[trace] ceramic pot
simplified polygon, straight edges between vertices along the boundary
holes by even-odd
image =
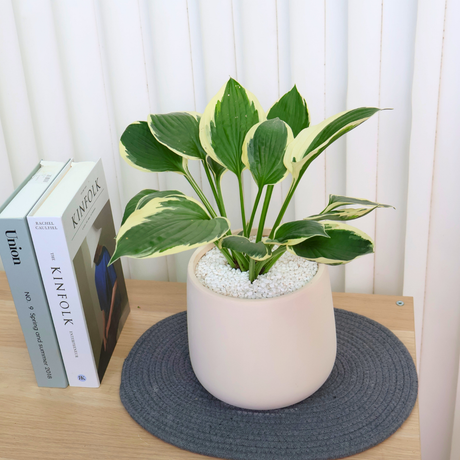
[[[191,363],[196,376],[205,389],[217,398],[229,404],[246,409],[266,410],[284,407],[297,403],[311,395],[321,387],[331,373],[336,357],[336,330],[329,274],[326,266],[320,264],[314,278],[302,288],[290,294],[268,299],[239,299],[218,294],[203,286],[195,275],[195,267],[199,260],[214,245],[210,244],[196,250],[189,262],[187,276],[187,314],[189,347]]]

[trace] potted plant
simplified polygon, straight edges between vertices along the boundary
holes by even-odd
[[[201,202],[178,191],[143,190],[127,203],[111,263],[123,256],[138,258],[157,257],[200,247],[191,258],[188,269],[187,298],[189,344],[191,362],[198,379],[210,393],[228,403],[249,409],[272,409],[291,405],[311,395],[325,382],[333,367],[336,355],[335,324],[330,283],[326,266],[343,264],[374,251],[370,236],[344,222],[361,217],[384,205],[363,199],[330,195],[328,205],[320,213],[292,222],[281,223],[286,210],[309,165],[333,142],[377,113],[381,109],[364,107],[337,114],[311,127],[307,105],[295,86],[265,113],[255,96],[231,78],[207,106],[203,114],[189,112],[149,115],[148,120],[133,123],[126,128],[120,140],[120,154],[131,165],[144,171],[177,173],[183,175],[194,189]],[[205,287],[197,278],[195,270],[202,257],[213,247],[221,254],[229,268],[243,274],[252,285],[268,274],[286,252],[319,264],[312,280],[299,289],[284,295],[263,299],[245,299],[219,294]],[[233,233],[227,216],[221,189],[221,178],[228,170],[237,176],[243,229]],[[274,186],[290,176],[291,186],[271,230],[265,230],[265,222]],[[200,161],[208,180],[218,209],[213,207],[190,173],[187,165],[190,160]],[[249,170],[259,190],[249,214],[246,210],[243,197],[242,174],[245,169]],[[260,220],[255,224],[256,211],[261,204]]]

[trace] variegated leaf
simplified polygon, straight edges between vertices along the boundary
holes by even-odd
[[[187,159],[178,155],[156,140],[149,128],[147,122],[140,121],[130,124],[121,136],[119,147],[121,156],[132,166],[143,171],[156,172],[175,172],[184,175],[187,168]]]
[[[339,220],[343,221],[352,220],[362,217],[368,214],[377,208],[379,206],[375,206],[368,208],[351,208],[329,211],[324,214],[314,215],[307,218],[307,220],[315,221],[332,220]]]
[[[147,189],[145,189],[140,192],[133,197],[126,205],[121,224],[122,226],[131,213],[135,210],[138,203],[144,196],[157,192],[157,190]]]
[[[343,223],[331,222],[324,222],[325,230],[330,238],[318,237],[311,238],[296,245],[287,247],[290,252],[306,259],[330,265],[339,265],[347,263],[366,254],[374,253],[374,245],[370,237],[359,229]]]
[[[253,259],[259,261],[267,259],[271,256],[271,249],[262,242],[252,242],[247,238],[243,236],[233,235],[224,238],[219,242],[219,246],[233,250],[247,255]]]
[[[192,249],[217,240],[226,234],[230,227],[228,219],[221,217],[211,218],[201,204],[192,198],[182,195],[169,196],[153,198],[142,207],[132,212],[121,227],[116,240],[116,248],[111,260],[111,264],[122,256],[127,256],[135,258],[150,258],[173,254]]]
[[[343,221],[356,219],[364,216],[376,209],[380,207],[392,207],[392,206],[384,204],[373,202],[365,199],[355,198],[343,196],[329,195],[329,202],[325,209],[318,215],[309,216],[307,220],[323,221],[324,220],[341,220]],[[344,206],[352,205],[353,204],[362,204],[360,205],[370,206],[366,208],[357,208],[335,209]]]
[[[323,152],[330,144],[368,119],[382,109],[364,107],[340,113],[333,116],[316,125],[304,129],[288,146],[284,159],[285,166],[292,175],[294,179],[301,177],[311,162]]]
[[[139,208],[146,204],[150,200],[157,197],[169,196],[178,195],[184,195],[182,192],[174,190],[170,191],[160,191],[149,189],[145,189],[137,194],[127,203],[122,220],[121,225],[123,225],[127,218],[131,215],[134,210]]]
[[[199,124],[201,115],[195,112],[173,112],[175,113],[149,115],[148,120],[148,124],[151,131],[155,138],[161,143],[177,154],[188,159],[203,160],[206,158],[206,154],[201,145],[199,138]]]
[[[276,229],[273,239],[267,239],[263,241],[267,244],[289,245],[289,246],[298,244],[308,239],[315,237],[322,237],[329,238],[328,234],[325,231],[323,224],[309,220],[298,221],[290,222],[283,224]]]
[[[155,198],[158,198],[174,196],[186,196],[182,192],[175,190],[168,190],[166,191],[156,191],[147,195],[143,196],[138,202],[136,209],[140,209],[145,206],[148,202]]]
[[[245,167],[241,159],[243,141],[250,128],[255,124],[266,119],[265,114],[260,104],[254,95],[245,89],[231,77],[213,99],[208,104],[200,121],[200,138],[201,144],[206,152],[211,158],[239,176]]]
[[[292,89],[281,97],[270,109],[267,115],[267,119],[279,118],[288,124],[291,128],[295,137],[304,129],[308,127],[310,122],[308,109],[305,101],[298,91],[295,85]]]
[[[278,118],[264,121],[255,125],[248,131],[243,144],[242,160],[244,164],[250,171],[257,185],[260,188],[266,185],[273,185],[281,181],[287,176],[288,172],[283,162],[284,154],[287,146],[294,138],[290,126]]]
[[[323,214],[327,213],[336,208],[343,206],[356,204],[365,206],[384,207],[394,207],[390,205],[383,204],[371,201],[365,199],[349,197],[345,196],[339,196],[330,194],[328,204],[325,209],[320,213]]]

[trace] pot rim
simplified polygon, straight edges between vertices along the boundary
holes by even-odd
[[[300,288],[292,292],[274,297],[258,299],[247,299],[223,295],[215,292],[203,285],[198,279],[195,274],[195,269],[197,264],[204,254],[213,248],[214,244],[212,243],[207,244],[207,245],[197,248],[192,255],[189,261],[187,269],[187,282],[192,281],[196,288],[207,295],[215,296],[216,300],[223,298],[233,300],[242,303],[255,305],[263,303],[277,303],[281,299],[288,299],[296,295],[303,295],[304,291],[315,288],[314,287],[327,270],[325,264],[317,263],[318,269],[315,275],[310,281]]]

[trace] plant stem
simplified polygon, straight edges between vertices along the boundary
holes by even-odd
[[[218,200],[215,201],[219,204],[220,203],[219,209],[222,216],[226,218],[227,216],[224,202],[221,188],[220,181],[216,179],[216,187],[218,196]],[[228,251],[232,254],[234,259],[236,259],[241,271],[248,271],[248,262],[243,254],[239,253],[236,251]],[[232,233],[230,229],[227,233],[227,235],[231,235]],[[235,263],[231,264],[232,268],[236,268]]]
[[[217,204],[218,202],[220,212],[222,216],[226,218],[227,216],[224,202],[221,188],[219,180],[216,180],[216,187],[218,196],[218,200],[216,199]],[[244,255],[235,251],[231,251],[239,266],[241,271],[248,271],[248,262]],[[227,233],[227,235],[231,235],[232,233],[230,229]],[[232,268],[236,268],[236,265],[232,264]]]
[[[265,268],[264,274],[265,273],[267,273],[270,269],[277,261],[286,251],[286,246],[280,246],[272,253],[272,257],[257,264],[255,277],[259,276],[259,275],[263,268]]]
[[[226,211],[222,209],[222,203],[216,189],[211,173],[207,164],[206,160],[202,160],[202,163],[209,183],[211,187],[212,192],[220,212],[221,216],[226,217],[225,212]]]
[[[273,238],[275,230],[279,225],[285,213],[294,193],[297,186],[299,182],[300,177],[296,180],[293,178],[290,189],[289,190],[284,201],[281,209],[274,224],[270,233],[269,238]]]
[[[274,187],[274,185],[268,185],[266,191],[262,210],[259,222],[258,230],[256,238],[256,242],[257,242],[261,241],[267,213],[272,194]]]
[[[201,190],[198,185],[193,178],[187,167],[185,172],[186,172],[185,176],[188,181],[199,197],[205,206],[212,218],[218,217],[216,213],[212,207],[204,194]],[[229,252],[226,248],[219,248],[215,242],[216,247],[218,247],[221,252],[224,256],[232,268],[237,268]],[[231,234],[230,229],[227,234]]]
[[[218,196],[221,204],[222,210],[221,209],[223,218],[224,217],[227,217],[225,206],[224,202],[221,188],[220,181],[216,179],[216,187]]]
[[[249,279],[252,284],[254,280],[255,280],[257,276],[256,273],[256,262],[254,259],[250,258],[249,265]]]
[[[286,252],[287,248],[285,245],[278,247],[274,252],[274,256],[268,260],[266,264],[264,265],[265,271],[263,272],[267,273],[282,255]]]
[[[187,167],[185,171],[185,176],[186,178],[201,200],[211,216],[211,217],[215,218],[218,217],[216,213],[209,202],[204,194],[192,176]]]
[[[248,263],[245,256],[243,254],[236,251],[233,251],[233,254],[237,261],[242,272],[248,271],[250,262]]]
[[[242,220],[243,232],[244,236],[248,237],[246,226],[245,208],[244,205],[243,187],[242,184],[242,175],[241,172],[238,176],[239,191],[240,199],[240,203]]]
[[[263,189],[263,187],[259,187],[255,201],[253,207],[251,215],[249,222],[247,226],[247,230],[250,236],[252,229],[252,227],[256,212],[257,208],[259,204]]]
[[[232,258],[230,254],[226,249],[227,248],[219,248],[219,247],[216,241],[215,244],[214,242],[215,246],[219,249],[226,259],[229,264],[232,268],[236,268],[236,265]]]

